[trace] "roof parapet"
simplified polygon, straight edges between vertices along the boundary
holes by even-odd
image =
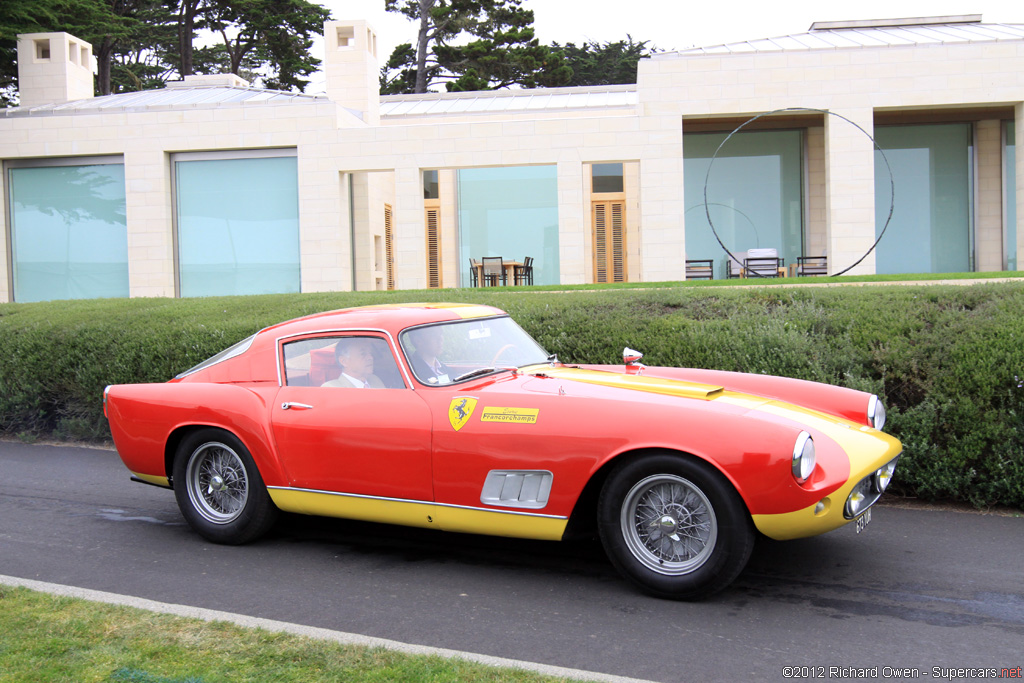
[[[900,27],[978,23],[982,22],[982,14],[973,14],[971,15],[956,15],[925,17],[915,17],[891,19],[881,19],[813,22],[808,31],[828,30]]]

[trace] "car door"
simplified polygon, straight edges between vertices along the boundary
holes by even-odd
[[[395,360],[393,342],[385,336],[365,333],[332,333],[281,340],[278,347],[283,383],[272,409],[272,429],[282,464],[292,487],[297,488],[412,500],[432,500],[431,467],[431,416],[426,404],[408,385],[407,377]],[[373,349],[371,388],[357,388],[341,377],[335,349],[355,338]]]

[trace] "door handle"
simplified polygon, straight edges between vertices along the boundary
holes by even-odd
[[[307,404],[296,402],[283,402],[280,407],[284,410],[288,410],[293,408],[300,410],[305,410],[312,409],[314,406]]]

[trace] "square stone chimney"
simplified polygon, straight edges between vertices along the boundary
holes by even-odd
[[[365,20],[326,21],[324,27],[325,47],[324,72],[326,80],[325,85],[327,97],[345,108],[361,112],[364,123],[376,126],[380,121],[379,82],[379,67],[377,53],[377,33]]]
[[[76,100],[92,98],[94,94],[94,61],[91,44],[63,32],[19,34],[17,38],[20,107],[31,107],[48,104],[58,104]]]

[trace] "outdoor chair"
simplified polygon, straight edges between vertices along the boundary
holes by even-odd
[[[747,256],[747,252],[743,251],[744,252],[733,252],[733,258],[727,257],[726,264],[726,278],[740,278],[743,274],[743,263]]]
[[[507,277],[502,257],[482,257],[484,286],[497,286],[500,279],[501,285],[507,285]]]
[[[533,257],[525,257],[524,260],[523,265],[515,266],[514,269],[514,281],[515,285],[533,285]]]
[[[784,260],[778,257],[776,248],[758,248],[748,250],[744,263],[744,273],[746,277],[779,277],[780,271],[784,266]]]
[[[470,278],[472,287],[480,287],[479,279],[478,271],[480,267],[480,263],[470,257]]]
[[[714,279],[713,259],[693,259],[685,261],[685,280]]]
[[[827,256],[824,255],[820,256],[801,256],[797,258],[796,276],[824,276],[828,275]]]

